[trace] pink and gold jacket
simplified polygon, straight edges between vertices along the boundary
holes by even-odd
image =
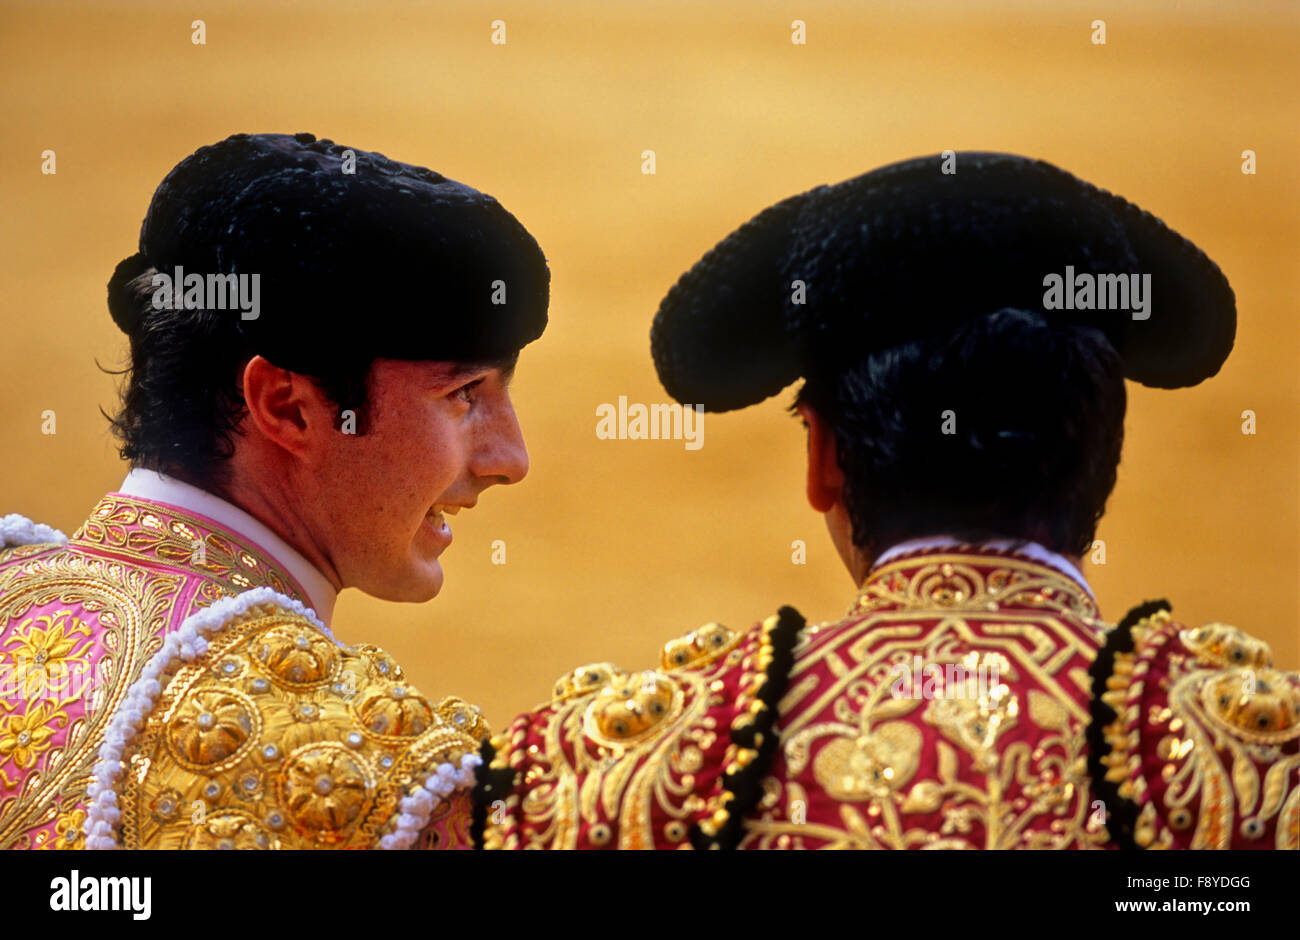
[[[464,847],[468,844],[469,794],[480,739],[488,732],[477,709],[451,697],[434,704],[409,685],[395,662],[374,646],[343,646],[305,603],[304,589],[255,543],[209,518],[159,502],[113,493],[103,498],[72,538],[14,515],[0,521],[0,848],[349,848]]]
[[[843,620],[810,626],[790,607],[742,633],[712,623],[666,646],[657,668],[630,673],[603,662],[576,670],[558,682],[551,701],[520,717],[486,745],[475,795],[475,838],[486,848],[1004,849],[1175,848],[1300,848],[1300,675],[1273,669],[1267,645],[1239,630],[1217,623],[1189,629],[1173,620],[1166,602],[1143,604],[1113,626],[1102,621],[1088,591],[1062,570],[1022,554],[964,546],[911,551],[874,568]]]

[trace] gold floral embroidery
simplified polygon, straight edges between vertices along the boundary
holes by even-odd
[[[309,688],[328,681],[334,668],[337,657],[333,644],[326,638],[318,634],[309,635],[301,631],[286,628],[267,632],[254,650],[254,656],[281,681],[302,688]]]
[[[80,849],[84,848],[85,838],[83,827],[88,813],[83,809],[77,809],[59,816],[55,824],[55,838],[46,843],[46,847],[57,850]]]
[[[402,684],[383,684],[358,696],[355,714],[359,724],[374,736],[381,737],[403,738],[414,737],[423,733],[434,723],[434,715],[431,703]]]
[[[28,700],[67,693],[78,678],[88,679],[89,665],[86,660],[87,651],[93,643],[90,627],[66,608],[53,614],[23,620],[5,642],[6,655],[0,658],[0,669],[6,670],[6,687]]]
[[[0,731],[0,756],[13,762],[14,766],[20,769],[30,768],[36,761],[37,756],[49,746],[49,742],[59,728],[67,727],[68,717],[65,711],[48,701],[39,701],[29,705],[25,714],[14,714],[14,707],[0,701],[0,709],[9,714],[4,727]]]
[[[301,826],[319,833],[345,830],[373,801],[374,785],[361,765],[338,746],[327,745],[309,749],[297,757],[284,771],[283,802],[293,818]]]
[[[806,629],[781,707],[783,774],[763,781],[764,797],[748,822],[741,848],[1089,848],[1103,843],[1106,833],[1090,814],[1085,742],[1091,681],[1086,672],[1106,628],[1083,589],[1047,566],[1004,556],[983,556],[957,551],[895,561],[873,572],[843,623]],[[958,676],[955,688],[898,689],[899,678],[921,668]],[[838,824],[808,818],[810,782],[838,803]],[[922,728],[933,727],[941,736],[926,746]],[[1025,721],[1032,725],[1032,746],[1020,730]],[[974,675],[999,677],[977,687]]]
[[[247,697],[226,689],[209,689],[197,693],[182,703],[173,713],[167,725],[166,739],[171,753],[178,763],[187,768],[209,772],[243,749],[255,735],[256,708]]]
[[[73,696],[80,704],[61,747],[44,752],[44,764],[30,747],[41,730],[23,728],[34,737],[24,746],[13,733],[9,752],[0,752],[0,785],[17,795],[0,808],[0,850],[47,843],[53,805],[74,806],[84,795],[109,717],[120,707],[127,690],[165,635],[194,610],[251,587],[267,585],[287,594],[297,593],[286,575],[257,553],[186,514],[116,494],[103,498],[82,527],[64,547],[32,546],[0,553],[0,669],[6,690],[20,683],[34,700],[43,695],[56,705]],[[184,610],[175,609],[185,587],[197,575],[200,588]],[[58,604],[56,611],[32,618],[31,610]],[[14,754],[35,761],[20,768],[10,760]],[[202,546],[206,558],[192,557],[196,543]],[[184,570],[162,570],[157,565],[184,566]],[[4,768],[18,769],[16,780]]]
[[[187,834],[181,848],[192,850],[230,849],[235,850],[264,850],[273,847],[273,835],[244,811],[228,810],[202,817]]]

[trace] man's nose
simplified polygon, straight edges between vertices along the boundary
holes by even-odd
[[[507,403],[500,411],[480,449],[474,470],[476,475],[490,479],[495,483],[512,484],[521,481],[529,471],[529,457],[519,424],[512,405]]]

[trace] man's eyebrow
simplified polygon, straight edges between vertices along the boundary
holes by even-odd
[[[508,384],[512,379],[518,362],[519,354],[517,352],[511,355],[491,360],[449,363],[447,368],[438,375],[438,384],[443,385],[454,384],[469,376],[479,372],[495,369],[500,372],[503,384]]]
[[[468,371],[479,371],[489,369],[498,369],[503,384],[508,384],[512,379],[518,362],[519,352],[505,357],[468,364]]]

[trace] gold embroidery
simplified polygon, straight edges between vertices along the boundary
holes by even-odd
[[[765,797],[747,824],[741,848],[1090,848],[1103,843],[1105,832],[1092,817],[1086,771],[1087,671],[1106,628],[1083,589],[1051,568],[1019,559],[953,552],[899,560],[875,570],[849,611],[850,622],[809,629],[798,647],[780,723],[784,773],[764,780]],[[839,802],[839,825],[807,820],[809,794],[799,782],[806,768],[820,789]],[[933,668],[941,679],[926,693],[898,677]],[[1026,720],[1034,726],[1032,747],[1017,728]],[[926,747],[921,728],[935,728],[941,737]],[[927,758],[934,770],[916,779]],[[976,684],[976,676],[997,678]]]
[[[1267,667],[1272,665],[1271,651],[1266,643],[1234,627],[1219,623],[1211,623],[1195,629],[1184,629],[1178,634],[1184,645],[1195,653],[1200,661],[1207,665],[1228,666],[1248,666]]]
[[[1281,673],[1270,669],[1251,670],[1234,668],[1200,682],[1200,704],[1213,722],[1243,741],[1260,744],[1279,744],[1300,735],[1300,689],[1286,683]]]
[[[1220,623],[1176,632],[1168,611],[1158,611],[1132,627],[1133,652],[1117,654],[1102,700],[1114,710],[1117,718],[1103,729],[1110,752],[1102,757],[1107,780],[1118,785],[1119,795],[1141,807],[1133,833],[1137,844],[1150,849],[1174,846],[1174,833],[1192,830],[1188,844],[1193,849],[1228,848],[1235,835],[1257,840],[1277,815],[1276,847],[1298,847],[1300,804],[1292,784],[1300,755],[1283,756],[1281,746],[1300,737],[1300,678],[1272,669],[1268,645],[1235,628]],[[1160,681],[1168,691],[1168,707],[1147,711],[1148,733],[1140,729],[1138,705],[1144,698],[1151,665],[1174,634],[1196,655],[1193,661],[1179,655],[1168,656],[1169,674]],[[1156,753],[1165,763],[1160,773],[1161,792],[1156,800],[1143,773],[1141,744],[1145,733],[1156,739]],[[1269,767],[1261,781],[1257,761]]]
[[[0,701],[0,711],[7,714],[5,725],[0,731],[0,757],[10,758],[18,769],[26,769],[35,763],[37,755],[46,749],[57,728],[67,727],[69,718],[60,707],[48,701],[38,701],[28,707],[24,714],[14,714],[15,707]],[[7,788],[15,787],[14,783],[1,776]]]
[[[468,791],[458,791],[435,805],[428,824],[421,832],[412,848],[420,850],[468,849],[474,845],[471,831],[472,807]]]
[[[186,566],[187,571],[206,575],[219,582],[234,594],[263,584],[290,596],[301,595],[287,575],[264,558],[189,515],[119,494],[110,494],[101,500],[85,523],[72,536],[68,546],[87,545],[137,561]],[[150,531],[127,528],[137,524]]]
[[[44,847],[59,850],[80,849],[84,848],[85,838],[83,827],[88,813],[83,809],[78,809],[60,816],[55,824],[54,838],[45,844]]]
[[[228,757],[234,763],[255,740],[260,730],[258,709],[248,697],[226,689],[210,689],[196,693],[174,710],[166,726],[164,737],[169,751],[175,762],[187,769],[210,773],[220,770]]]
[[[1279,850],[1300,850],[1300,787],[1296,787],[1291,794],[1279,815],[1280,824],[1277,830],[1275,841],[1275,848]]]
[[[175,670],[130,751],[128,772],[120,778],[121,844],[126,848],[373,848],[396,813],[400,801],[445,762],[456,764],[489,732],[478,711],[456,698],[434,705],[413,689],[390,678],[394,672],[386,658],[355,647],[338,647],[305,618],[280,610],[231,623],[208,638],[208,652]]]
[[[955,553],[926,553],[922,565],[918,559],[899,558],[876,569],[849,610],[850,615],[890,607],[909,609],[945,609],[953,611],[984,612],[1009,607],[1041,608],[1090,620],[1098,618],[1096,606],[1081,587],[1064,575],[1044,565],[1016,558]],[[996,566],[992,570],[977,568],[972,562]]]
[[[297,689],[309,689],[329,680],[338,660],[335,645],[327,638],[318,634],[308,634],[290,627],[269,630],[256,645],[254,655],[278,680]]]
[[[47,810],[59,803],[75,805],[83,797],[110,713],[120,706],[129,685],[161,641],[160,636],[169,622],[167,614],[182,582],[180,576],[159,574],[109,560],[84,556],[74,550],[65,549],[0,569],[0,623],[20,622],[32,607],[58,604],[80,609],[85,617],[96,619],[103,651],[76,690],[84,715],[70,725],[62,748],[49,752],[24,774],[21,792],[0,810],[0,848],[19,848],[31,845],[28,831],[49,821]],[[60,697],[63,707],[77,700]]]
[[[23,620],[4,644],[6,654],[0,662],[13,659],[11,678],[16,681],[6,682],[6,689],[26,699],[36,699],[66,691],[78,675],[87,672],[86,654],[91,644],[90,627],[69,610],[59,610],[53,614]]]
[[[557,702],[579,695],[583,695],[598,690],[616,674],[621,671],[611,663],[596,663],[581,667],[561,678],[555,683],[553,699]]]
[[[64,546],[23,546],[0,553],[0,667],[7,688],[19,682],[28,702],[26,715],[41,707],[69,710],[75,701],[82,715],[70,723],[63,746],[33,752],[18,740],[26,730],[33,742],[43,737],[41,728],[17,730],[18,713],[12,705],[2,727],[14,729],[12,749],[0,755],[0,765],[15,754],[33,761],[23,766],[17,781],[0,769],[0,783],[9,795],[0,805],[0,850],[50,844],[46,829],[62,806],[70,812],[83,798],[107,723],[150,656],[160,647],[164,633],[193,611],[251,587],[268,586],[285,593],[297,593],[286,575],[265,559],[186,514],[118,495],[103,498],[87,521]],[[203,578],[186,611],[174,610],[191,573]],[[29,611],[55,604],[67,607],[32,618]],[[184,573],[151,566],[185,564]],[[198,542],[207,558],[193,557]],[[138,523],[145,531],[127,528]]]
[[[613,676],[598,693],[585,712],[583,722],[584,731],[588,737],[599,744],[614,748],[625,747],[648,736],[662,722],[672,721],[681,711],[683,704],[683,691],[669,676],[653,671],[633,675],[623,674]]]
[[[739,640],[739,634],[717,623],[710,623],[689,634],[684,637],[666,644],[661,654],[661,664],[663,669],[683,668],[702,665],[728,652]]]
[[[696,776],[711,751],[724,773],[735,773],[749,764],[758,753],[754,748],[737,746],[729,737],[731,730],[749,725],[765,707],[757,697],[773,655],[770,634],[780,621],[773,615],[760,628],[740,635],[712,623],[664,647],[662,669],[629,674],[605,662],[577,669],[556,683],[556,695],[537,730],[542,743],[527,745],[527,717],[493,739],[495,771],[530,765],[524,777],[526,793],[510,792],[501,811],[490,810],[484,836],[485,847],[577,848],[583,831],[587,844],[628,849],[653,848],[658,833],[684,848],[692,820],[698,818],[704,835],[713,836],[727,823],[732,795],[719,784],[705,794],[697,793]],[[721,727],[709,710],[735,699],[733,726]],[[505,816],[519,819],[521,831],[503,832]]]

